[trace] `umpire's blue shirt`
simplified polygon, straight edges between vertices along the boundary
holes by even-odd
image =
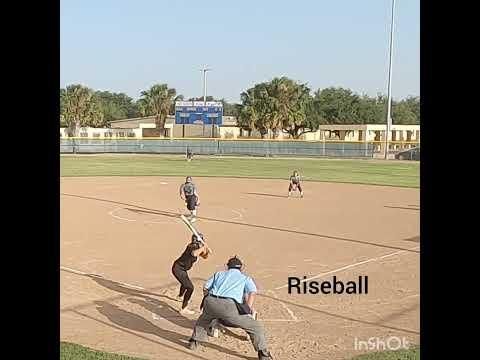
[[[257,292],[256,286],[252,278],[244,274],[239,269],[229,269],[229,270],[216,273],[206,281],[204,288],[209,289],[209,294],[235,299],[239,303],[243,303],[244,294],[248,293]]]

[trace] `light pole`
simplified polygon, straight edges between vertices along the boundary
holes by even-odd
[[[385,159],[388,159],[389,143],[388,137],[391,130],[392,125],[391,110],[392,100],[391,96],[392,82],[392,76],[393,54],[393,46],[394,24],[395,0],[392,0],[391,26],[390,37],[390,44],[389,67],[388,87],[387,110],[387,119],[385,139]]]
[[[206,76],[206,74],[207,72],[213,70],[206,66],[199,70],[203,72],[203,90],[204,106],[206,106],[207,87]]]
[[[203,93],[204,107],[206,107],[207,86],[206,75],[207,72],[213,70],[205,66],[199,70],[203,72]],[[213,133],[213,124],[211,124],[212,128],[212,135]],[[203,122],[205,126],[205,121],[203,121]],[[212,136],[213,138],[213,135]]]

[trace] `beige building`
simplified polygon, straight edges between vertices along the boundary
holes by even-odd
[[[119,120],[111,121],[109,126],[113,129],[138,129],[139,134],[140,135],[136,137],[173,137],[174,120],[174,116],[167,116],[165,123],[165,130],[161,133],[159,129],[156,128],[155,121],[155,116],[149,116],[147,117],[134,118]]]
[[[110,128],[80,128],[80,137],[91,138],[134,138],[157,137],[180,138],[209,138],[232,139],[249,139],[262,138],[257,130],[249,131],[238,128],[235,117],[229,116],[223,116],[223,125],[181,124],[176,124],[174,115],[168,115],[163,133],[155,127],[155,117],[153,116],[112,121]],[[364,142],[374,143],[377,152],[383,151],[385,141],[386,125],[376,124],[355,125],[321,125],[317,131],[305,133],[299,139],[306,141],[331,141]],[[390,150],[399,150],[420,145],[420,125],[393,125],[388,136]],[[265,139],[274,140],[287,140],[291,139],[290,135],[282,131],[273,131],[269,130]],[[66,129],[60,128],[60,137],[67,137]]]
[[[119,138],[142,138],[142,128],[101,128],[83,127],[79,128],[79,137],[88,139],[89,138],[96,139]],[[68,128],[60,128],[60,138],[68,138]]]

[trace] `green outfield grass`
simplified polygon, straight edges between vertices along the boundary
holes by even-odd
[[[273,158],[267,159],[257,158],[211,157],[197,157],[190,163],[180,156],[124,155],[103,155],[87,156],[61,156],[61,176],[65,177],[74,176],[206,176],[286,179],[296,168],[305,181],[319,181],[370,184],[418,188],[420,180],[419,162],[408,162],[373,160],[304,159],[286,158]]]
[[[370,353],[358,356],[351,359],[352,360],[420,360],[420,347],[416,346],[409,349],[404,350],[390,351],[386,351]]]
[[[98,351],[85,347],[79,345],[66,342],[60,342],[60,360],[143,360],[139,358],[135,358],[123,355],[119,355],[105,352]]]
[[[98,351],[74,344],[65,342],[60,342],[60,360],[142,360],[142,359]],[[362,355],[352,358],[351,360],[420,360],[420,347],[415,347],[407,350],[390,351],[376,352]]]

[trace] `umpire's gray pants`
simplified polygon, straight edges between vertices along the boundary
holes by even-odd
[[[245,330],[249,336],[256,351],[263,350],[267,351],[267,345],[264,328],[262,324],[248,315],[240,315],[233,299],[224,299],[207,296],[205,299],[203,307],[203,312],[198,319],[195,325],[192,337],[192,339],[201,342],[206,342],[208,338],[207,333],[212,321],[216,319],[225,324],[225,326],[236,328],[241,328]]]

